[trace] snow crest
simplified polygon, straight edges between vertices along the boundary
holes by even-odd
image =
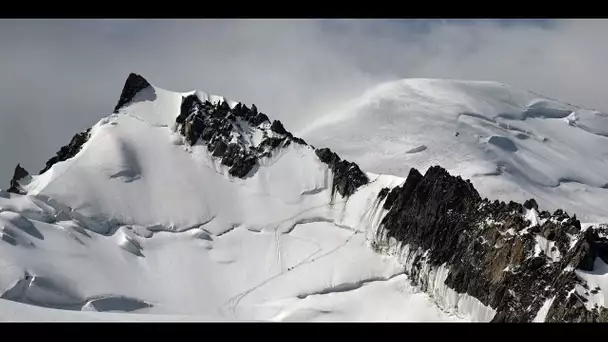
[[[407,79],[384,84],[374,88],[337,110],[312,123],[297,134],[313,145],[329,146],[344,158],[356,161],[365,171],[406,177],[411,167],[423,173],[432,165],[440,165],[451,173],[471,180],[482,196],[507,202],[511,200],[522,203],[529,198],[535,198],[540,206],[551,211],[559,208],[574,213],[583,221],[604,221],[608,218],[603,203],[608,202],[608,175],[605,171],[608,166],[608,115],[557,101],[528,91],[519,90],[500,83],[456,80],[422,79]]]
[[[496,312],[469,295],[457,293],[444,284],[450,269],[424,264],[414,275],[412,258],[425,253],[387,239],[379,224],[385,214],[379,192],[402,184],[411,166],[423,171],[434,163],[471,180],[487,197],[515,199],[535,197],[543,207],[562,207],[601,220],[608,176],[597,170],[605,170],[608,162],[598,156],[607,153],[608,124],[605,116],[490,82],[407,80],[383,85],[367,93],[340,113],[310,126],[304,137],[319,146],[327,146],[369,171],[369,181],[349,196],[334,195],[332,171],[321,161],[311,145],[291,143],[260,159],[255,173],[239,179],[230,175],[227,168],[202,143],[189,146],[175,129],[183,98],[194,94],[202,101],[225,102],[233,109],[238,103],[199,91],[176,93],[153,86],[143,88],[112,114],[96,123],[78,153],[21,184],[28,195],[0,193],[0,319],[7,320],[174,320],[292,320],[491,321]],[[270,136],[268,122],[264,123],[264,131],[240,121],[236,128],[253,148]],[[537,239],[537,248],[559,261],[548,240]],[[595,274],[584,274],[588,281],[604,289],[604,279]],[[537,211],[529,210],[525,216],[534,224],[540,224]],[[604,304],[602,291],[593,303]],[[550,303],[538,313],[541,320]]]

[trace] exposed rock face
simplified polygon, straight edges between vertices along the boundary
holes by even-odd
[[[351,195],[361,186],[367,184],[369,180],[366,174],[361,170],[357,164],[342,159],[328,148],[322,148],[315,151],[320,160],[325,163],[328,164],[333,173],[333,184],[332,193],[338,191],[343,197],[347,197]]]
[[[418,170],[411,168],[407,178],[405,182],[402,186],[398,186],[392,189],[388,194],[384,204],[383,208],[389,210],[398,198],[404,199],[407,198],[414,188],[420,181],[423,177]]]
[[[533,226],[524,217],[527,211],[533,215],[538,213],[538,206],[534,200],[525,201],[524,205],[513,202],[507,203],[482,199],[469,180],[452,176],[441,167],[433,166],[423,176],[413,168],[404,184],[389,191],[383,191],[386,197],[384,207],[388,211],[382,222],[382,228],[388,236],[410,246],[411,253],[422,250],[428,253],[416,256],[411,278],[415,280],[423,262],[435,267],[446,265],[450,270],[444,284],[459,293],[465,293],[476,298],[497,311],[492,321],[525,322],[532,321],[546,300],[555,297],[547,316],[546,321],[600,321],[608,318],[608,311],[588,310],[583,304],[588,294],[578,292],[577,286],[587,286],[576,276],[575,269],[593,270],[596,256],[608,259],[608,240],[593,228],[581,233],[579,221],[560,210],[540,221],[539,225]],[[326,159],[335,158],[330,154],[324,153]]]
[[[202,141],[214,157],[221,158],[221,164],[230,167],[229,172],[232,176],[242,178],[247,176],[259,163],[260,158],[272,156],[273,151],[289,145],[295,143],[307,146],[306,142],[287,131],[279,120],[270,121],[267,115],[258,111],[256,106],[252,105],[251,109],[241,103],[236,104],[232,109],[225,101],[217,103],[203,102],[194,94],[182,99],[180,113],[176,119],[177,128],[190,146],[194,145]],[[369,182],[367,175],[354,163],[344,160],[328,149],[314,150],[321,161],[329,165],[334,175],[332,194],[337,191],[343,196],[351,196],[357,188]],[[256,147],[251,142],[251,137],[243,128],[243,124],[262,131],[262,140]]]
[[[357,164],[344,160],[343,160],[334,165],[332,170],[334,175],[334,189],[338,191],[342,196],[347,197],[351,195],[361,186],[367,184],[369,180],[366,174],[361,170]]]
[[[64,161],[75,156],[81,149],[84,144],[88,141],[90,134],[90,128],[73,136],[69,144],[62,147],[60,149],[55,156],[51,158],[46,162],[46,166],[38,173],[41,174],[45,172],[49,169],[55,164],[59,162]]]
[[[322,162],[332,166],[338,163],[341,159],[337,154],[333,152],[328,148],[322,148],[315,151],[317,155]]]
[[[533,199],[529,199],[524,202],[523,207],[527,209],[534,209],[538,211],[538,206],[537,202]]]
[[[246,105],[239,103],[232,108],[224,101],[213,103],[207,101],[203,102],[194,94],[183,98],[179,114],[176,120],[177,128],[190,146],[201,142],[207,146],[213,157],[221,158],[221,164],[229,167],[229,174],[242,179],[255,170],[260,158],[271,156],[274,151],[282,147],[286,147],[292,142],[307,145],[304,141],[295,137],[285,129],[280,121],[274,121],[271,125],[267,115],[258,111],[254,104],[250,110]],[[247,127],[262,131],[262,140],[257,146],[252,143],[252,136]]]
[[[115,114],[122,107],[126,104],[132,101],[136,94],[142,90],[146,88],[152,86],[143,77],[137,74],[131,73],[128,77],[126,81],[121,94],[118,102],[114,109]]]
[[[221,159],[221,163],[229,168],[229,174],[242,179],[255,170],[260,158],[269,157],[278,149],[288,146],[292,143],[308,146],[304,140],[295,136],[287,130],[279,120],[270,121],[267,115],[259,111],[254,104],[249,108],[240,102],[232,108],[224,101],[213,103],[201,100],[196,94],[183,97],[179,114],[176,118],[176,128],[183,136],[185,141],[191,146],[201,142],[206,145],[212,156]],[[337,159],[329,165],[334,172],[334,189],[346,196],[352,194],[359,186],[368,182],[367,177],[356,164],[342,160],[336,155]],[[68,145],[61,147],[54,157],[49,159],[40,174],[45,172],[58,162],[64,161],[75,156],[90,137],[90,129],[75,135]],[[114,111],[115,113],[134,99],[137,94],[152,86],[149,82],[139,75],[132,73],[128,76]],[[252,129],[262,131],[262,138],[256,146],[253,142]],[[19,191],[17,184],[13,179],[11,189]]]
[[[17,164],[15,168],[13,177],[11,181],[10,182],[10,186],[8,190],[6,191],[19,194],[25,194],[25,193],[19,184],[19,181],[29,176],[29,174],[24,168],[19,165],[21,164]]]
[[[262,113],[258,113],[256,116],[252,117],[251,118],[249,121],[252,125],[257,127],[258,126],[262,124],[262,123],[269,122],[269,118],[264,114]]]
[[[301,145],[307,145],[307,144],[302,138],[296,137],[295,136],[291,138],[293,142],[297,143]]]
[[[217,157],[223,157],[225,154],[228,147],[224,141],[218,140],[213,147],[212,150],[213,151],[212,156]]]
[[[271,126],[271,130],[279,134],[286,134],[287,132],[284,127],[280,120],[274,120]]]
[[[388,196],[390,189],[391,188],[383,188],[378,194],[378,198],[382,200],[383,199],[384,199]]]

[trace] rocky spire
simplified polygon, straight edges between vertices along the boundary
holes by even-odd
[[[19,163],[15,168],[13,177],[11,181],[10,182],[10,186],[8,190],[6,191],[19,194],[25,194],[25,192],[21,187],[19,183],[19,181],[25,178],[29,175],[28,171],[23,168]]]
[[[146,88],[151,86],[149,82],[141,76],[132,72],[128,77],[126,81],[121,94],[118,102],[114,110],[115,114],[122,107],[133,100],[134,96],[142,90]]]

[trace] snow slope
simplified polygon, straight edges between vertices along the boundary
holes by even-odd
[[[481,194],[492,199],[522,201],[535,197],[541,208],[549,210],[564,209],[585,221],[605,221],[608,216],[604,205],[608,200],[608,120],[607,114],[585,109],[550,99],[531,92],[519,90],[494,82],[429,79],[405,79],[384,84],[372,89],[334,113],[330,113],[296,134],[314,145],[329,146],[344,158],[354,161],[365,171],[405,177],[412,166],[423,172],[432,165],[440,165],[450,172],[470,179]]]
[[[372,185],[353,196],[339,211],[334,224],[323,221],[299,224],[290,232],[270,231],[257,232],[240,227],[217,235],[202,227],[180,232],[151,232],[142,226],[121,226],[109,236],[90,231],[76,219],[46,223],[9,211],[0,212],[3,240],[0,244],[0,294],[0,318],[7,320],[47,320],[51,314],[54,320],[146,320],[176,319],[197,320],[415,320],[460,320],[439,310],[428,296],[409,286],[401,265],[394,259],[374,252],[368,247],[366,226],[370,212],[361,208],[373,208],[375,195],[381,187],[396,182],[392,177],[379,177]],[[11,195],[11,199],[32,200],[32,196]],[[110,314],[106,312],[129,312],[134,316]],[[30,201],[30,211],[34,211],[35,201]],[[103,311],[96,316],[90,311]],[[26,303],[17,304],[6,300]]]
[[[28,195],[0,193],[0,318],[7,320],[47,320],[50,315],[60,320],[144,320],[171,316],[194,320],[375,320],[462,320],[438,309],[427,295],[409,286],[401,264],[394,259],[374,252],[369,246],[369,225],[377,221],[377,194],[384,187],[397,185],[404,180],[397,177],[370,174],[372,181],[347,199],[332,193],[332,177],[327,165],[319,161],[312,147],[293,143],[261,161],[257,171],[243,179],[231,177],[226,167],[213,157],[204,145],[188,146],[175,130],[174,122],[180,110],[181,97],[194,93],[203,100],[217,101],[223,98],[199,92],[176,93],[155,87],[139,92],[132,102],[117,112],[99,121],[92,129],[88,140],[74,157],[55,164],[42,175],[34,175],[23,185]]]

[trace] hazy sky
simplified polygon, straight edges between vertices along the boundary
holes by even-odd
[[[6,188],[17,161],[35,174],[51,156],[77,132],[87,128],[112,111],[129,72],[140,73],[156,86],[177,91],[202,90],[247,103],[254,103],[271,117],[283,120],[289,130],[296,131],[313,118],[328,112],[334,106],[383,81],[412,77],[454,78],[498,81],[590,108],[608,111],[607,87],[603,84],[608,72],[608,20],[510,21],[390,20],[34,20],[0,20],[0,184],[0,188]]]

